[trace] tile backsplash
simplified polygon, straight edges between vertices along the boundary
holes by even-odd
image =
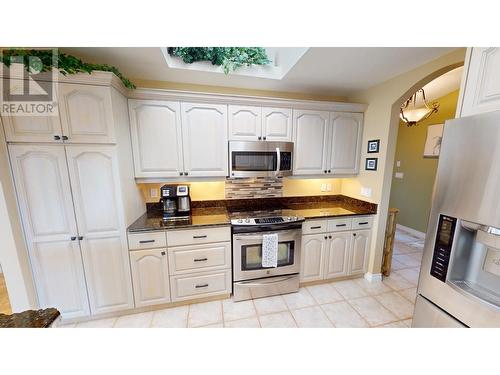
[[[225,181],[225,195],[226,199],[258,198],[279,197],[283,197],[283,180],[280,178],[256,177],[258,178],[241,178],[229,179]]]

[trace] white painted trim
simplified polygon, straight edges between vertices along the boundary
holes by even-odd
[[[299,100],[280,98],[265,97],[242,95],[234,95],[213,93],[173,90],[157,89],[140,88],[133,90],[129,90],[128,97],[132,99],[161,100],[173,100],[191,102],[218,103],[222,102],[226,104],[278,107],[284,108],[303,109],[332,111],[364,113],[367,107],[367,104],[305,100]]]
[[[400,224],[396,224],[396,229],[399,230],[400,230],[409,234],[420,239],[425,239],[426,234],[422,232],[416,230],[405,226]]]
[[[368,272],[364,274],[364,278],[369,282],[382,281],[382,275],[381,273],[373,274],[369,272]]]

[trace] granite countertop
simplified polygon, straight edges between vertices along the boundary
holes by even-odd
[[[148,212],[141,216],[133,223],[129,226],[128,231],[132,233],[135,232],[175,229],[180,229],[201,226],[207,227],[216,226],[226,226],[231,224],[226,209],[222,207],[213,207],[211,208],[204,208],[192,209],[190,220],[182,220],[170,222],[164,222],[163,217],[161,212],[157,211]]]
[[[59,311],[54,308],[49,308],[42,310],[28,310],[20,313],[16,313],[11,315],[0,314],[0,328],[49,328],[60,315]]]
[[[362,215],[371,215],[377,213],[377,205],[348,197],[344,196],[322,196],[318,197],[301,197],[281,198],[249,199],[214,201],[206,201],[192,202],[193,206],[190,220],[171,222],[162,222],[162,212],[156,209],[151,209],[128,227],[129,232],[136,232],[187,228],[198,227],[225,226],[230,225],[230,217],[239,216],[246,212],[250,216],[252,211],[273,211],[273,215],[294,216],[301,216],[307,219],[326,218]]]

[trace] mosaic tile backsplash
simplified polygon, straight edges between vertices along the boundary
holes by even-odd
[[[226,199],[258,198],[279,197],[283,197],[283,181],[279,178],[258,177],[256,178],[243,178],[227,179],[225,182],[225,195]]]

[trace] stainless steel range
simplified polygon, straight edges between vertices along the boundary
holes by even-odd
[[[255,217],[246,217],[245,213],[233,215],[231,222],[233,229],[233,293],[236,301],[294,292],[299,290],[299,274],[300,268],[302,227],[303,217],[293,216],[275,216],[269,212],[265,212]],[[262,267],[262,246],[264,234],[278,234],[278,256],[277,267]]]

